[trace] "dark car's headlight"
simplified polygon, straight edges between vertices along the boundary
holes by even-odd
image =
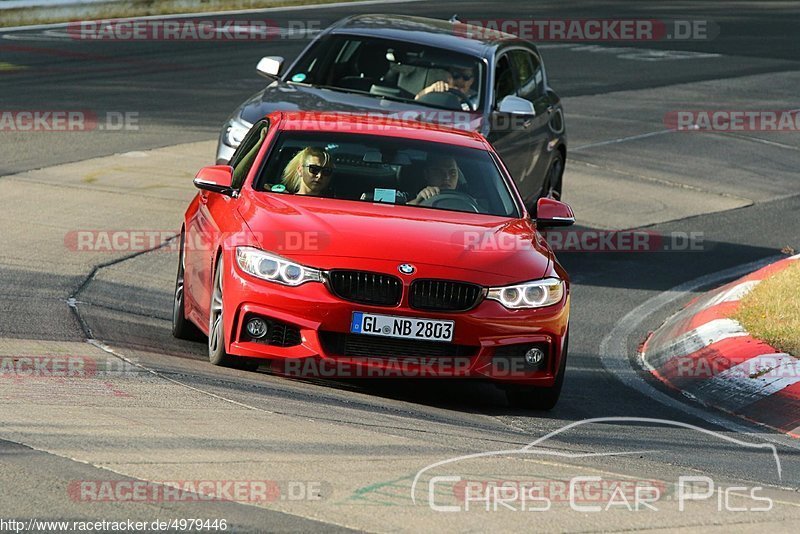
[[[318,282],[323,281],[319,270],[304,266],[273,254],[268,253],[252,247],[240,246],[236,250],[237,263],[241,269],[251,275],[268,281],[290,286],[297,286],[307,282],[314,281]]]
[[[244,138],[252,126],[252,125],[239,118],[234,118],[227,124],[223,140],[229,146],[237,148]]]
[[[514,309],[538,308],[549,306],[560,302],[564,294],[564,284],[562,280],[555,278],[547,278],[545,279],[489,289],[486,298],[500,302],[505,308]]]

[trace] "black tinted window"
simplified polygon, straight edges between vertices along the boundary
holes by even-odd
[[[268,128],[268,124],[264,121],[260,121],[254,125],[236,151],[231,159],[230,164],[233,168],[233,179],[232,184],[233,188],[238,189],[243,185],[244,181],[252,166],[258,152],[263,144]]]
[[[509,57],[514,66],[518,89],[518,96],[533,102],[541,96],[541,87],[543,79],[542,70],[539,63],[534,55],[527,51],[523,50],[514,50],[509,53]]]

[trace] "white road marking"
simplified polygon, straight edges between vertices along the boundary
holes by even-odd
[[[691,59],[709,59],[721,57],[721,54],[679,50],[670,50],[652,49],[636,47],[624,47],[593,44],[556,43],[554,44],[541,44],[536,46],[540,49],[565,49],[575,52],[583,52],[613,55],[620,59],[651,62],[660,61],[667,61]]]
[[[793,150],[800,150],[800,147],[777,142],[768,140],[752,136],[731,132],[727,135],[731,135],[734,137],[748,140],[771,146]],[[722,133],[721,131],[716,133]]]
[[[610,140],[582,145],[571,149],[571,152],[580,151],[589,148],[614,144],[657,136],[678,131],[675,129],[666,129],[637,135],[618,138]]]
[[[207,12],[166,14],[123,18],[118,20],[153,20],[206,17],[221,15],[230,15],[260,13],[270,13],[303,10],[316,10],[321,9],[382,4],[396,4],[420,2],[425,0],[360,0],[351,2],[335,2],[324,4],[300,5],[250,9]],[[74,22],[55,23],[10,27],[0,27],[0,33],[57,28],[65,28]]]

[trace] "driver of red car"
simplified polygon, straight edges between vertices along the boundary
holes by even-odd
[[[418,193],[416,197],[408,202],[407,204],[416,205],[439,194],[443,190],[455,190],[458,184],[460,172],[457,164],[454,158],[450,156],[442,156],[432,155],[428,161],[425,170],[425,177],[427,185]]]

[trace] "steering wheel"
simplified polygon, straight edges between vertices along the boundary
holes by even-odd
[[[474,198],[463,192],[455,190],[445,190],[436,195],[422,201],[418,204],[423,206],[457,210],[460,211],[472,211],[479,214],[481,210]]]
[[[464,104],[469,107],[466,109],[472,109],[472,104],[470,101],[468,96],[457,88],[452,87],[448,89],[447,93],[453,94],[455,96],[459,99],[459,105],[463,108]]]

